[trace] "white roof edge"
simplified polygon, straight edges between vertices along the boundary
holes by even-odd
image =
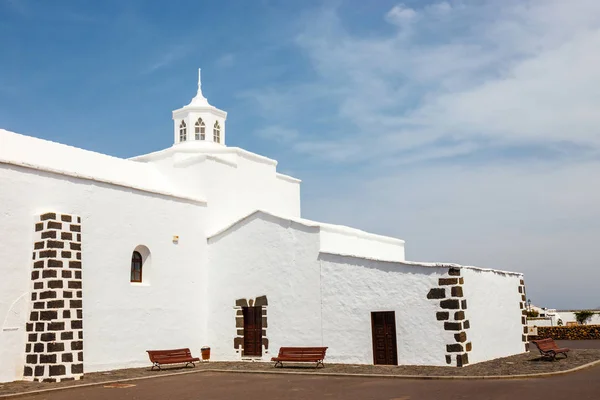
[[[367,239],[375,240],[392,244],[402,245],[406,244],[404,240],[388,236],[381,235],[368,232],[359,229],[346,226],[342,225],[338,225],[325,223],[321,223],[315,222],[320,225],[323,230],[345,235],[356,236],[361,237]]]
[[[230,149],[234,151],[240,156],[267,164],[269,164],[275,166],[279,163],[276,160],[248,151],[238,147],[227,147],[227,149]]]
[[[209,154],[203,153],[204,154],[199,154],[180,161],[176,161],[174,164],[174,167],[184,167],[198,163],[204,162],[208,160],[220,163],[237,169],[237,163]]]
[[[122,161],[126,161],[131,159],[124,158],[102,153],[92,150],[81,148],[68,144],[48,139],[41,138],[34,136],[17,132],[11,131],[0,127],[0,134],[6,134],[10,136],[14,136],[48,144],[78,151],[79,152],[83,152],[88,154],[92,154],[101,156],[107,159],[117,160]],[[9,163],[13,163],[13,160],[1,159],[0,161],[5,161]]]
[[[237,168],[238,164],[235,162],[224,159],[214,155],[209,155],[206,155],[206,159],[209,160],[224,164],[231,167]]]
[[[279,173],[277,171],[276,176],[276,178],[283,180],[288,181],[292,183],[300,183],[303,181],[301,180],[285,174]]]
[[[206,205],[207,201],[203,198],[193,197],[172,192],[146,188],[144,187],[128,183],[124,183],[83,174],[76,173],[27,163],[9,160],[0,159],[0,164],[13,165],[24,168],[47,172],[59,175],[67,176],[84,180],[88,180],[96,182],[103,183],[135,190],[143,192],[161,195],[187,201]]]
[[[487,268],[472,266],[466,266],[454,263],[425,262],[403,261],[399,261],[380,259],[376,258],[359,256],[328,251],[320,251],[320,254],[327,254],[345,257],[377,261],[407,265],[412,266],[418,266],[430,268],[450,268],[469,269],[484,272],[491,272],[522,277],[523,273]]]
[[[171,148],[166,148],[168,149],[165,149],[149,153],[136,156],[128,158],[126,159],[133,161],[137,161],[155,158],[155,157],[163,154],[168,152],[166,151],[170,149]]]
[[[164,155],[165,156],[173,152],[178,151],[184,153],[190,153],[205,154],[215,156],[225,153],[234,153],[240,156],[270,165],[276,166],[279,163],[275,160],[237,147],[231,147],[223,146],[218,148],[214,147],[209,149],[207,148],[208,151],[201,151],[197,148],[188,148],[174,145],[168,148],[154,152],[136,156],[129,158],[129,160],[136,161],[141,161],[157,159]]]
[[[405,263],[400,261],[390,259],[373,257],[363,256],[358,255],[349,253],[338,252],[329,250],[321,250],[320,249],[319,254],[323,254],[332,255],[351,258],[362,259],[366,260],[382,262],[391,263]]]
[[[248,214],[242,217],[211,233],[207,233],[207,241],[225,232],[233,227],[238,224],[248,219],[257,214],[264,214],[273,217],[277,219],[285,220],[296,223],[302,225],[312,227],[319,227],[319,225],[315,224],[306,223],[293,218],[280,216],[263,210],[255,210]]]
[[[270,212],[258,209],[235,221],[226,225],[225,227],[219,229],[213,233],[207,235],[208,240],[209,239],[226,231],[239,223],[255,214],[260,213],[271,216],[278,219],[287,220],[305,226],[321,228],[321,231],[327,230],[338,233],[357,236],[369,239],[374,239],[380,241],[388,241],[388,243],[399,244],[405,244],[404,240],[394,238],[370,233],[357,229],[345,226],[328,224],[302,218],[281,216]]]
[[[226,118],[227,116],[227,112],[209,104],[208,106],[204,105],[200,106],[189,104],[178,109],[172,111],[173,118],[182,113],[190,111],[196,111],[200,112],[205,111],[211,112],[221,117]]]

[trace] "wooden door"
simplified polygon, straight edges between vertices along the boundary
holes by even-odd
[[[374,364],[385,365],[398,365],[397,357],[395,316],[395,312],[390,311],[388,312],[372,312],[371,315]]]
[[[243,307],[244,329],[244,339],[243,356],[262,356],[262,306],[256,307]]]

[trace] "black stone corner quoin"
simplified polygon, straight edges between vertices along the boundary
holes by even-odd
[[[83,376],[84,369],[83,358],[83,327],[81,225],[81,217],[50,212],[39,216],[34,226],[34,236],[31,278],[32,283],[29,321],[26,324],[27,338],[25,352],[24,379],[29,381],[56,382],[79,379]]]
[[[519,302],[519,306],[521,310],[521,322],[523,329],[522,341],[524,344],[524,351],[529,351],[529,341],[527,321],[527,315],[526,290],[524,280],[522,277],[519,281],[519,285],[517,289],[518,292],[521,296],[521,301]]]
[[[464,297],[463,287],[464,279],[461,275],[461,268],[453,267],[448,268],[446,276],[443,276],[438,279],[438,286],[430,289],[426,297],[430,300],[436,300],[438,305],[438,310],[435,315],[436,320],[442,322],[445,331],[454,332],[454,342],[446,344],[445,353],[445,362],[449,365],[455,361],[458,368],[469,364],[468,354],[472,349],[472,343],[467,341],[467,332],[470,327],[470,321],[466,319],[467,301]]]

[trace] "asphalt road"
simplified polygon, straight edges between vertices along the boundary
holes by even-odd
[[[600,367],[595,367],[575,373],[542,379],[506,380],[411,380],[374,378],[322,377],[299,375],[238,374],[226,373],[200,373],[137,381],[131,383],[136,386],[124,388],[108,388],[100,386],[67,390],[22,397],[18,399],[77,400],[128,400],[137,399],[160,400],[185,400],[208,399],[214,400],[245,399],[278,400],[282,399],[383,400],[484,400],[488,399],[499,400],[535,399],[546,400],[560,399],[595,400],[600,399]]]

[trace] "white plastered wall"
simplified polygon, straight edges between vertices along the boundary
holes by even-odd
[[[270,341],[269,354],[263,354],[263,361],[267,359],[282,346],[328,346],[327,362],[337,362],[373,364],[372,348],[371,311],[396,311],[399,362],[403,364],[445,365],[445,347],[453,338],[453,332],[444,331],[443,324],[436,320],[437,302],[427,299],[427,292],[438,284],[438,279],[446,269],[415,266],[321,253],[319,239],[321,233],[319,226],[308,226],[261,212],[258,212],[209,239],[208,316],[207,324],[208,342],[216,359],[234,360],[241,359],[241,355],[234,352],[233,341],[236,336],[234,300],[243,298],[252,299],[265,294],[269,300],[267,337]]]
[[[209,232],[214,232],[241,219],[256,210],[263,210],[276,214],[292,217],[300,217],[300,180],[276,172],[276,161],[236,148],[205,146],[201,143],[189,143],[183,146],[186,152],[180,151],[178,146],[159,152],[134,158],[137,162],[153,164],[176,188],[207,199],[210,204],[207,226]]]
[[[322,294],[323,341],[325,346],[329,346],[328,355],[329,362],[373,364],[371,311],[395,311],[398,357],[398,364],[403,365],[445,365],[445,347],[452,336],[449,332],[444,331],[443,324],[436,320],[437,302],[427,299],[427,294],[432,287],[436,287],[439,278],[446,269],[409,266],[398,263],[385,262],[323,253],[320,257],[322,272],[321,288]]]
[[[523,327],[521,323],[522,311],[519,305],[521,301],[521,294],[518,290],[522,275],[509,273],[462,268],[462,275],[464,279],[463,291],[468,303],[466,314],[467,318],[470,322],[470,328],[467,332],[468,341],[472,342],[472,350],[469,354],[469,360],[471,364],[487,360],[521,353],[525,351],[524,345],[522,341]]]
[[[270,340],[268,352],[263,352],[263,360],[267,360],[282,346],[321,346],[321,340],[318,247],[318,228],[308,227],[262,213],[258,213],[209,240],[209,276],[206,302],[209,309],[207,324],[207,342],[215,358],[221,360],[241,360],[241,353],[236,353],[233,340],[237,335],[234,306],[237,299],[253,299],[260,296],[268,296],[266,337]]]
[[[7,234],[0,243],[0,321],[5,321],[0,336],[0,382],[22,379],[25,344],[24,325],[28,315],[34,216],[51,211],[82,216],[83,303],[84,311],[84,372],[148,365],[146,349],[188,347],[197,355],[203,340],[201,274],[206,262],[206,243],[204,239],[206,207],[200,204],[85,180],[0,163],[1,201],[0,225]],[[146,245],[151,251],[151,266],[144,275],[145,283],[130,284],[130,264],[132,251],[139,245]],[[173,235],[179,235],[179,244],[172,243]]]

